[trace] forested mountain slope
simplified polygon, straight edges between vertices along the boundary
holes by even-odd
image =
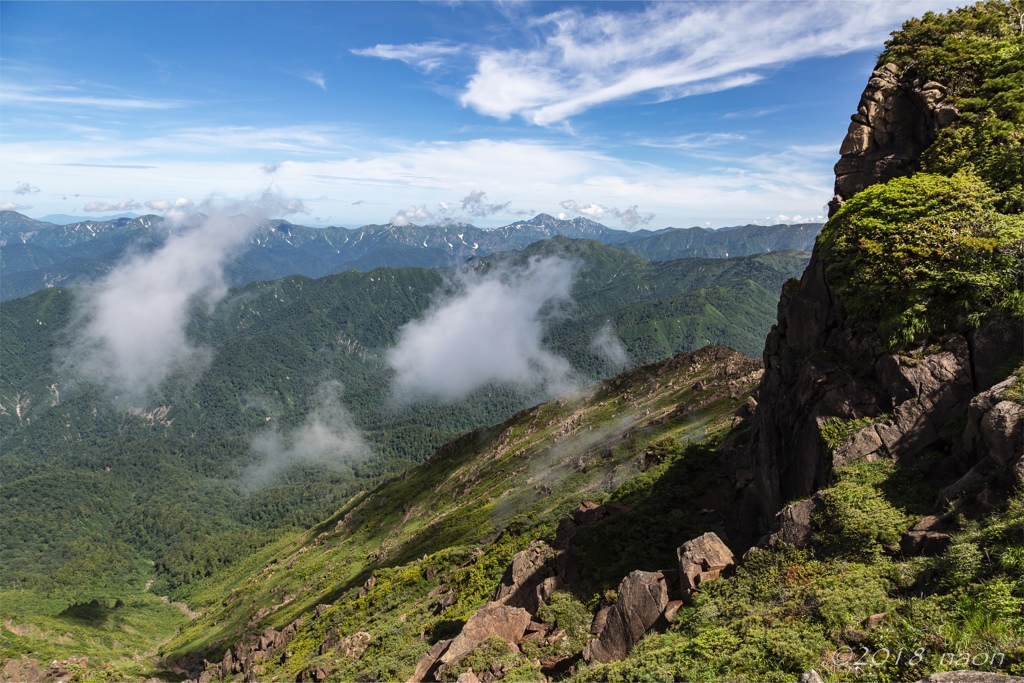
[[[460,433],[499,421],[544,397],[545,387],[490,384],[449,401],[396,402],[388,356],[403,326],[444,302],[444,295],[545,259],[556,259],[574,274],[571,298],[544,323],[541,345],[569,363],[571,380],[579,387],[628,365],[653,361],[712,341],[741,347],[751,353],[773,316],[775,292],[806,264],[807,253],[785,252],[722,260],[697,259],[652,263],[600,244],[561,237],[531,245],[527,250],[477,260],[459,277],[422,269],[377,269],[367,273],[352,271],[315,280],[297,276],[235,289],[212,312],[197,308],[188,331],[190,339],[211,353],[200,374],[172,378],[147,405],[118,402],[99,387],[73,378],[62,363],[71,348],[76,291],[56,288],[5,303],[0,310],[0,406],[0,458],[3,468],[2,572],[4,588],[25,587],[49,596],[50,611],[98,599],[127,600],[150,578],[156,579],[155,589],[176,596],[188,585],[273,540],[285,529],[307,526],[326,516],[357,491],[424,461],[432,451]],[[301,456],[294,444],[312,425],[322,425],[332,439],[358,433],[363,449],[321,460]],[[602,330],[620,345],[624,357],[612,360],[593,345]]]

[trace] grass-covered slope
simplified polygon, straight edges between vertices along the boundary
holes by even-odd
[[[289,648],[292,654],[281,666],[268,665],[262,676],[292,679],[301,671],[338,656],[320,657],[320,647],[328,629],[340,627],[344,635],[369,630],[374,637],[363,663],[349,668],[333,666],[341,680],[350,680],[365,669],[387,681],[406,677],[431,641],[450,636],[487,598],[513,554],[539,535],[552,535],[559,520],[582,500],[618,499],[634,510],[608,522],[609,536],[585,544],[584,556],[601,558],[584,566],[585,589],[597,596],[616,585],[623,567],[642,565],[653,569],[671,566],[678,544],[704,529],[702,517],[687,506],[684,514],[670,515],[683,499],[705,495],[723,481],[724,463],[711,449],[684,447],[722,433],[759,376],[758,363],[727,349],[710,348],[624,373],[590,389],[523,411],[500,425],[471,432],[440,449],[429,461],[369,493],[360,493],[327,520],[306,533],[288,536],[188,590],[187,603],[203,613],[162,650],[165,656],[177,662],[216,660],[246,632],[261,632],[270,625],[279,629],[323,603],[335,606],[316,619],[309,618]],[[372,574],[376,582],[365,596],[357,592]],[[662,497],[648,500],[641,493],[661,486]],[[661,463],[644,463],[646,451],[658,454]],[[446,607],[438,610],[437,603],[449,593]]]

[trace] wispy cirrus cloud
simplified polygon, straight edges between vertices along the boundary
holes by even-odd
[[[326,81],[322,72],[318,71],[310,71],[302,74],[302,78],[326,91]]]
[[[530,48],[480,50],[475,72],[460,95],[460,104],[503,121],[516,115],[533,124],[551,126],[604,103],[644,95],[660,101],[739,87],[758,81],[771,70],[804,58],[839,55],[879,45],[903,18],[925,10],[946,8],[951,3],[938,0],[903,3],[883,2],[879,0],[848,3],[820,0],[803,2],[660,3],[638,10],[589,12],[574,8],[550,13],[531,22],[538,39]],[[388,46],[397,51],[408,46]]]
[[[456,55],[463,51],[465,47],[448,44],[444,42],[436,41],[432,42],[398,45],[388,44],[379,44],[370,48],[356,49],[350,50],[353,54],[401,61],[424,71],[429,72],[443,65],[446,58]]]
[[[15,83],[6,83],[0,94],[0,101],[6,105],[17,104],[35,105],[60,104],[107,109],[148,110],[172,109],[187,106],[188,103],[180,100],[107,95],[91,92],[86,92],[79,88],[66,86],[27,86]]]

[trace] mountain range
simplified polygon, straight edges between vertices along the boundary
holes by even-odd
[[[482,229],[469,225],[369,225],[354,229],[332,227],[312,228],[279,220],[267,221],[253,233],[246,248],[225,266],[227,279],[233,286],[299,274],[314,278],[350,269],[367,271],[377,267],[451,268],[473,257],[523,248],[535,242],[557,236],[594,240],[656,262],[681,258],[721,258],[784,250],[809,250],[821,226],[817,224],[759,226],[752,225],[716,230],[701,228],[625,231],[612,229],[583,217],[563,221],[542,213],[532,219],[493,229]],[[160,216],[147,216],[57,225],[36,221],[12,210],[0,212],[0,301],[20,297],[43,288],[92,281],[106,273],[131,249],[152,250],[165,241],[169,228]]]

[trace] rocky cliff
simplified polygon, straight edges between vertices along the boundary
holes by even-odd
[[[1024,473],[1021,457],[1021,404],[1002,401],[989,390],[1007,377],[1021,357],[1024,335],[1020,320],[990,316],[977,326],[922,338],[918,343],[894,350],[881,339],[872,321],[849,316],[828,275],[828,258],[820,239],[802,279],[786,283],[778,307],[778,320],[766,340],[764,352],[765,374],[754,396],[746,443],[731,438],[722,448],[730,455],[738,490],[742,490],[742,535],[749,541],[768,531],[785,502],[808,497],[829,482],[834,468],[863,457],[913,458],[927,448],[937,448],[947,455],[941,470],[951,477],[995,465],[1007,481]],[[943,128],[957,123],[957,110],[945,101],[946,86],[933,81],[907,80],[895,64],[884,64],[873,72],[841,148],[830,215],[835,214],[850,197],[866,188],[917,171],[921,156]],[[965,433],[963,424],[969,413],[971,419]]]
[[[841,207],[844,201],[870,185],[913,173],[919,169],[921,155],[936,139],[938,131],[955,123],[960,115],[955,107],[946,102],[947,87],[941,83],[905,76],[897,65],[887,62],[873,72],[859,102],[857,112],[852,115],[848,132],[840,147],[841,160],[835,166],[835,194],[829,205],[830,218]]]

